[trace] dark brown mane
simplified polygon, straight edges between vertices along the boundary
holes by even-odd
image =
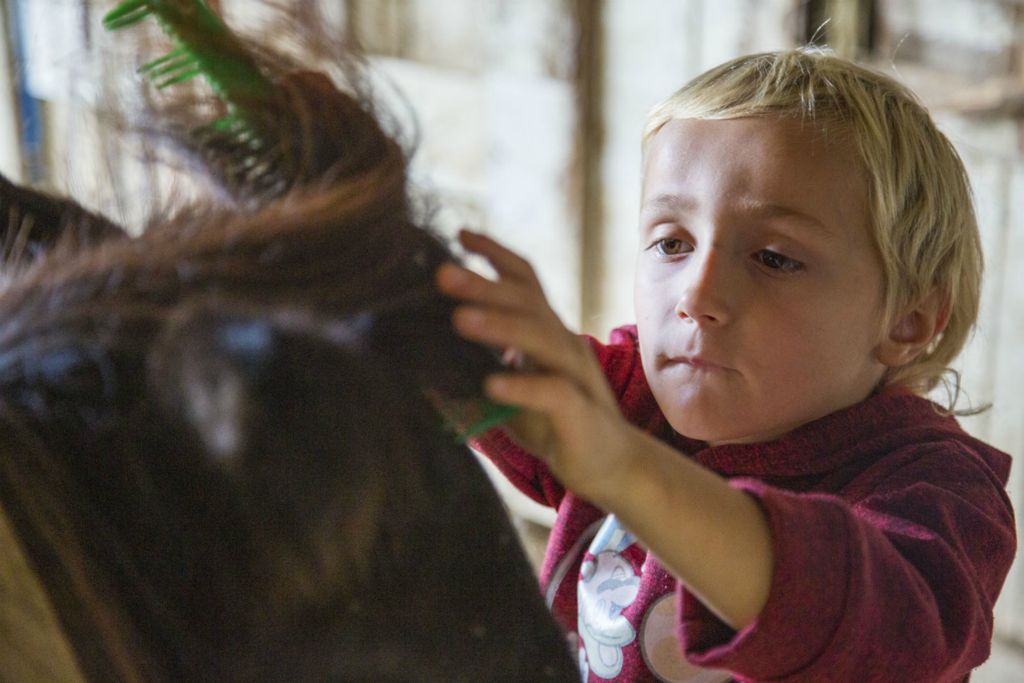
[[[404,151],[354,96],[334,89],[323,76],[284,76],[286,99],[268,114],[284,132],[286,122],[301,122],[280,139],[285,158],[298,160],[285,186],[253,185],[217,164],[217,153],[194,146],[196,157],[239,203],[191,208],[131,239],[104,224],[73,244],[41,240],[39,257],[19,270],[0,296],[0,500],[47,593],[86,679],[137,681],[244,680],[575,680],[574,667],[496,496],[466,448],[457,445],[426,395],[479,401],[482,376],[498,365],[492,352],[461,340],[450,327],[452,304],[433,288],[433,271],[452,254],[411,212]],[[77,224],[58,206],[50,226],[58,233]]]

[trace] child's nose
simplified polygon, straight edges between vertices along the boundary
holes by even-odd
[[[731,307],[729,300],[731,284],[730,280],[728,256],[715,248],[711,248],[702,253],[697,253],[698,258],[692,260],[684,275],[683,290],[676,306],[676,313],[680,318],[688,319],[700,324],[726,324],[731,316]]]

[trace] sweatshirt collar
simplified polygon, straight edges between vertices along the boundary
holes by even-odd
[[[941,414],[939,406],[926,399],[907,392],[887,392],[875,394],[861,402],[808,423],[772,441],[747,444],[727,444],[711,447],[673,432],[670,440],[674,446],[690,454],[700,463],[725,476],[788,477],[821,474],[838,469],[850,461],[880,453],[916,440],[931,441],[944,436],[970,438],[961,429],[954,418]]]

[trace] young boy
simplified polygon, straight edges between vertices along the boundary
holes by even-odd
[[[1015,552],[1014,516],[1004,491],[1010,458],[964,433],[950,415],[922,396],[940,383],[976,318],[982,262],[967,180],[957,155],[910,92],[890,79],[820,51],[802,50],[742,57],[701,75],[655,109],[647,125],[635,299],[637,326],[615,330],[608,346],[572,335],[551,311],[528,263],[485,236],[463,233],[464,247],[489,259],[499,276],[493,282],[449,263],[437,273],[440,288],[463,301],[453,321],[462,336],[522,355],[534,369],[489,377],[488,396],[526,409],[508,427],[515,441],[496,429],[478,443],[517,487],[559,511],[540,578],[554,612],[576,641],[585,680],[961,681],[989,655],[993,606]]]

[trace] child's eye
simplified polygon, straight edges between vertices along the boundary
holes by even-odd
[[[660,255],[670,256],[679,255],[688,252],[686,243],[683,240],[671,238],[664,238],[657,241],[654,245]]]
[[[765,249],[756,253],[755,257],[757,261],[767,268],[787,273],[793,272],[803,269],[802,263],[778,253],[770,250]]]

